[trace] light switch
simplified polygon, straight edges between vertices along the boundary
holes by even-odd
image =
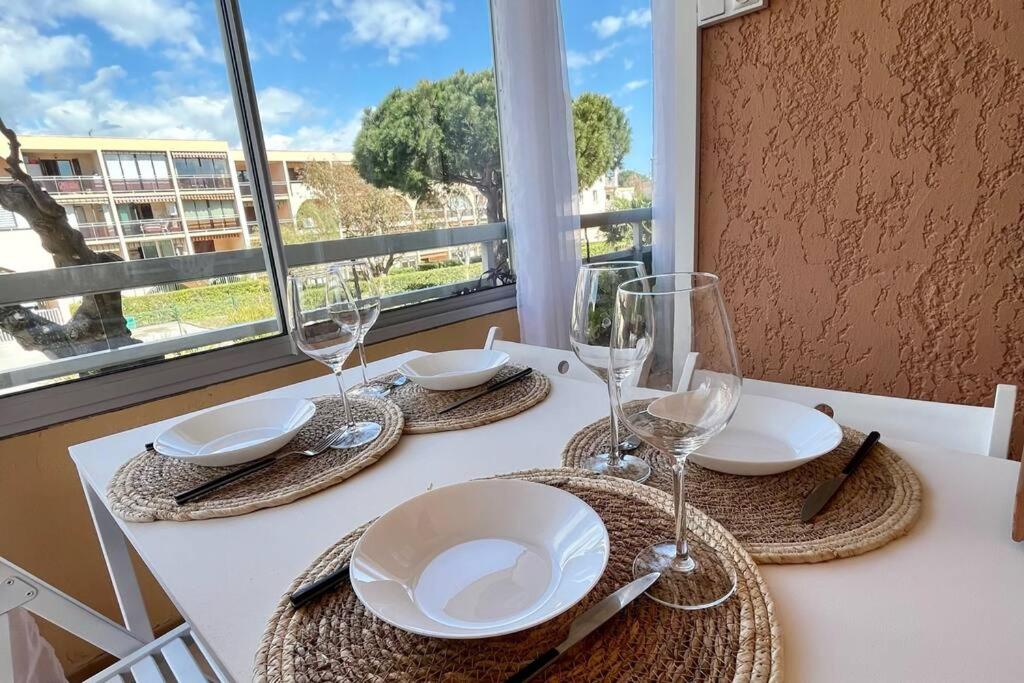
[[[757,10],[766,8],[769,0],[698,0],[698,26],[705,27],[731,19]]]

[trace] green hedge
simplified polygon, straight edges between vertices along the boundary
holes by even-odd
[[[214,328],[273,317],[273,310],[266,280],[261,278],[220,285],[211,285],[123,298],[123,315],[134,318],[136,327],[179,321],[205,328]],[[482,271],[482,265],[478,264],[440,268],[422,272],[412,271],[397,272],[379,280],[382,295],[393,294],[478,278]]]

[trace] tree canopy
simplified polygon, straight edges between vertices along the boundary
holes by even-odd
[[[503,219],[501,171],[495,84],[492,70],[470,73],[460,70],[448,78],[436,81],[422,81],[410,89],[395,89],[375,108],[365,110],[361,129],[354,143],[355,168],[366,181],[378,187],[391,187],[415,197],[423,197],[434,187],[463,184],[475,187],[486,198],[488,220],[494,222]],[[619,166],[630,147],[631,130],[625,113],[607,97],[593,93],[582,93],[573,104],[576,150],[580,187],[588,187],[601,175]]]
[[[492,71],[470,73],[460,70],[448,78],[436,82],[422,81],[408,91],[398,88],[387,95],[378,107],[365,110],[361,129],[354,143],[355,166],[362,177],[377,187],[392,187],[415,197],[423,197],[435,185],[465,184],[477,188],[487,200],[489,221],[501,220],[501,186],[495,91]]]
[[[631,127],[623,110],[615,105],[609,97],[587,91],[573,101],[574,130],[579,188],[583,189],[589,187],[602,175],[620,166],[631,145]]]

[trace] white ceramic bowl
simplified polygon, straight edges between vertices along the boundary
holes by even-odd
[[[417,385],[430,390],[447,391],[469,388],[483,384],[493,378],[501,368],[509,362],[510,356],[505,352],[483,349],[464,349],[429,354],[411,359],[400,366],[399,371]]]
[[[309,400],[293,398],[263,398],[229,404],[205,411],[178,423],[160,434],[154,442],[154,449],[163,455],[182,459],[202,466],[226,466],[244,463],[270,454],[287,444],[315,413],[315,405]]]
[[[399,505],[372,523],[357,543],[350,564],[350,578],[356,595],[374,615],[401,629],[426,636],[456,639],[485,638],[519,631],[547,621],[573,606],[594,587],[606,567],[610,543],[604,523],[593,509],[576,496],[550,486],[518,480],[484,480],[452,485],[424,493]]]
[[[819,411],[803,405],[775,398],[744,394],[731,421],[724,430],[690,456],[693,462],[716,471],[732,474],[753,476],[776,474],[795,468],[833,450],[842,441],[842,430],[836,422]]]

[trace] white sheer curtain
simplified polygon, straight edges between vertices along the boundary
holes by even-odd
[[[700,34],[697,24],[697,14],[692,3],[675,0],[652,0],[654,129],[652,270],[655,274],[696,270],[696,235],[697,223],[699,79]]]
[[[511,233],[513,260],[517,278],[518,315],[522,342],[554,348],[567,348],[573,290],[580,262],[579,225],[577,206],[577,180],[568,79],[559,2],[550,1],[491,0],[506,217]]]

